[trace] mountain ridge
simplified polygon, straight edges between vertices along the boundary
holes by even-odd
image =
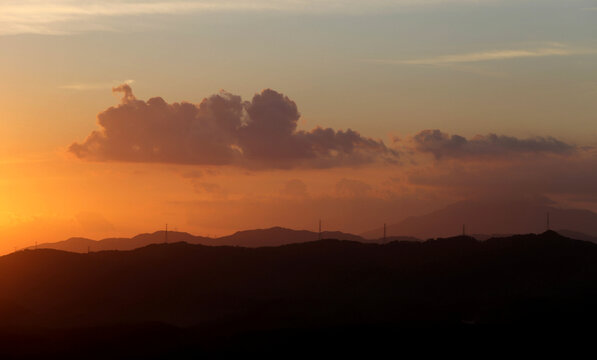
[[[229,235],[214,238],[194,235],[186,232],[168,231],[167,236],[167,243],[182,242],[212,246],[236,246],[253,247],[278,246],[293,243],[299,243],[318,240],[321,234],[306,230],[297,230],[280,227],[272,227],[264,229],[241,230]],[[166,234],[163,229],[155,232],[138,234],[130,238],[118,237],[96,240],[80,237],[75,237],[62,241],[51,243],[44,243],[37,245],[37,249],[54,249],[82,253],[90,251],[115,250],[131,250],[152,244],[166,243]],[[367,240],[357,235],[336,231],[322,231],[321,238],[328,238],[366,242]],[[31,249],[35,247],[27,247]]]
[[[564,232],[575,232],[587,238],[597,237],[597,213],[583,209],[567,209],[556,207],[547,201],[477,201],[467,200],[451,204],[443,208],[424,215],[408,217],[401,221],[387,226],[387,234],[407,236],[411,236],[424,239],[461,233],[464,224],[466,233],[477,234],[507,234],[538,233],[546,230],[547,224],[547,213],[551,214],[549,228]],[[363,238],[371,239],[380,237],[383,232],[383,227],[360,233]]]
[[[512,317],[517,321],[526,321],[528,314],[509,307],[538,298],[556,308],[551,316],[576,310],[569,307],[569,296],[587,307],[594,299],[586,294],[597,294],[593,279],[597,276],[597,245],[548,231],[540,234],[528,234],[480,241],[468,236],[434,239],[422,242],[398,241],[382,244],[330,239],[260,248],[190,244],[185,242],[154,244],[128,251],[103,251],[83,254],[51,249],[26,250],[0,257],[0,286],[3,290],[0,312],[3,323],[18,326],[95,326],[112,323],[161,322],[177,326],[193,326],[212,323],[233,324],[241,328],[268,328],[322,325],[385,321],[403,323],[458,323],[464,320],[499,323]]]
[[[416,240],[452,236],[464,231],[478,239],[484,240],[497,236],[525,233],[538,233],[546,229],[546,214],[550,214],[551,227],[570,237],[597,243],[597,214],[587,210],[558,208],[546,201],[522,201],[495,201],[491,202],[477,201],[461,201],[425,215],[409,217],[398,223],[387,226],[386,239],[383,238],[383,227],[357,235],[338,231],[322,231],[321,238],[332,238],[365,242],[389,242],[395,240]],[[321,235],[314,231],[289,229],[277,226],[263,229],[242,230],[226,236],[214,237],[195,236],[186,232],[168,231],[168,242],[184,241],[193,244],[241,246],[250,247],[275,246],[318,240]],[[52,248],[83,253],[89,251],[114,250],[129,250],[153,243],[166,242],[166,233],[161,230],[151,233],[142,233],[130,238],[118,237],[95,240],[80,237],[76,237],[53,243],[41,243],[37,248]]]

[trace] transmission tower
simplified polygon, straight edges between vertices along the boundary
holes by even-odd
[[[322,223],[320,218],[319,221],[318,236],[318,240],[321,240],[322,236]]]

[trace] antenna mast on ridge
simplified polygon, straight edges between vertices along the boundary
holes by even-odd
[[[318,236],[318,240],[321,240],[322,227],[322,223],[320,218],[319,220],[319,225]]]

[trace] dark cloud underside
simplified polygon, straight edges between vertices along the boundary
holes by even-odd
[[[519,139],[514,137],[492,134],[482,136],[481,134],[469,139],[458,135],[449,135],[436,129],[434,130],[424,130],[415,135],[412,139],[415,151],[433,154],[437,159],[446,158],[503,157],[515,154],[538,154],[543,153],[547,154],[570,155],[578,149],[573,145],[569,145],[552,137],[536,137],[524,139]]]

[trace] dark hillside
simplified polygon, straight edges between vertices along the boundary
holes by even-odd
[[[490,239],[481,243],[467,236],[418,242],[392,242],[384,245],[332,240],[326,240],[268,248],[212,247],[182,243],[152,245],[132,251],[108,251],[86,254],[69,253],[55,250],[26,250],[0,258],[0,320],[4,328],[55,328],[67,329],[159,324],[175,327],[197,341],[192,335],[206,332],[213,334],[285,333],[310,329],[359,329],[385,327],[393,329],[485,327],[498,325],[537,328],[590,325],[597,319],[594,305],[597,297],[597,244],[562,237],[553,231],[537,235],[532,234]]]

